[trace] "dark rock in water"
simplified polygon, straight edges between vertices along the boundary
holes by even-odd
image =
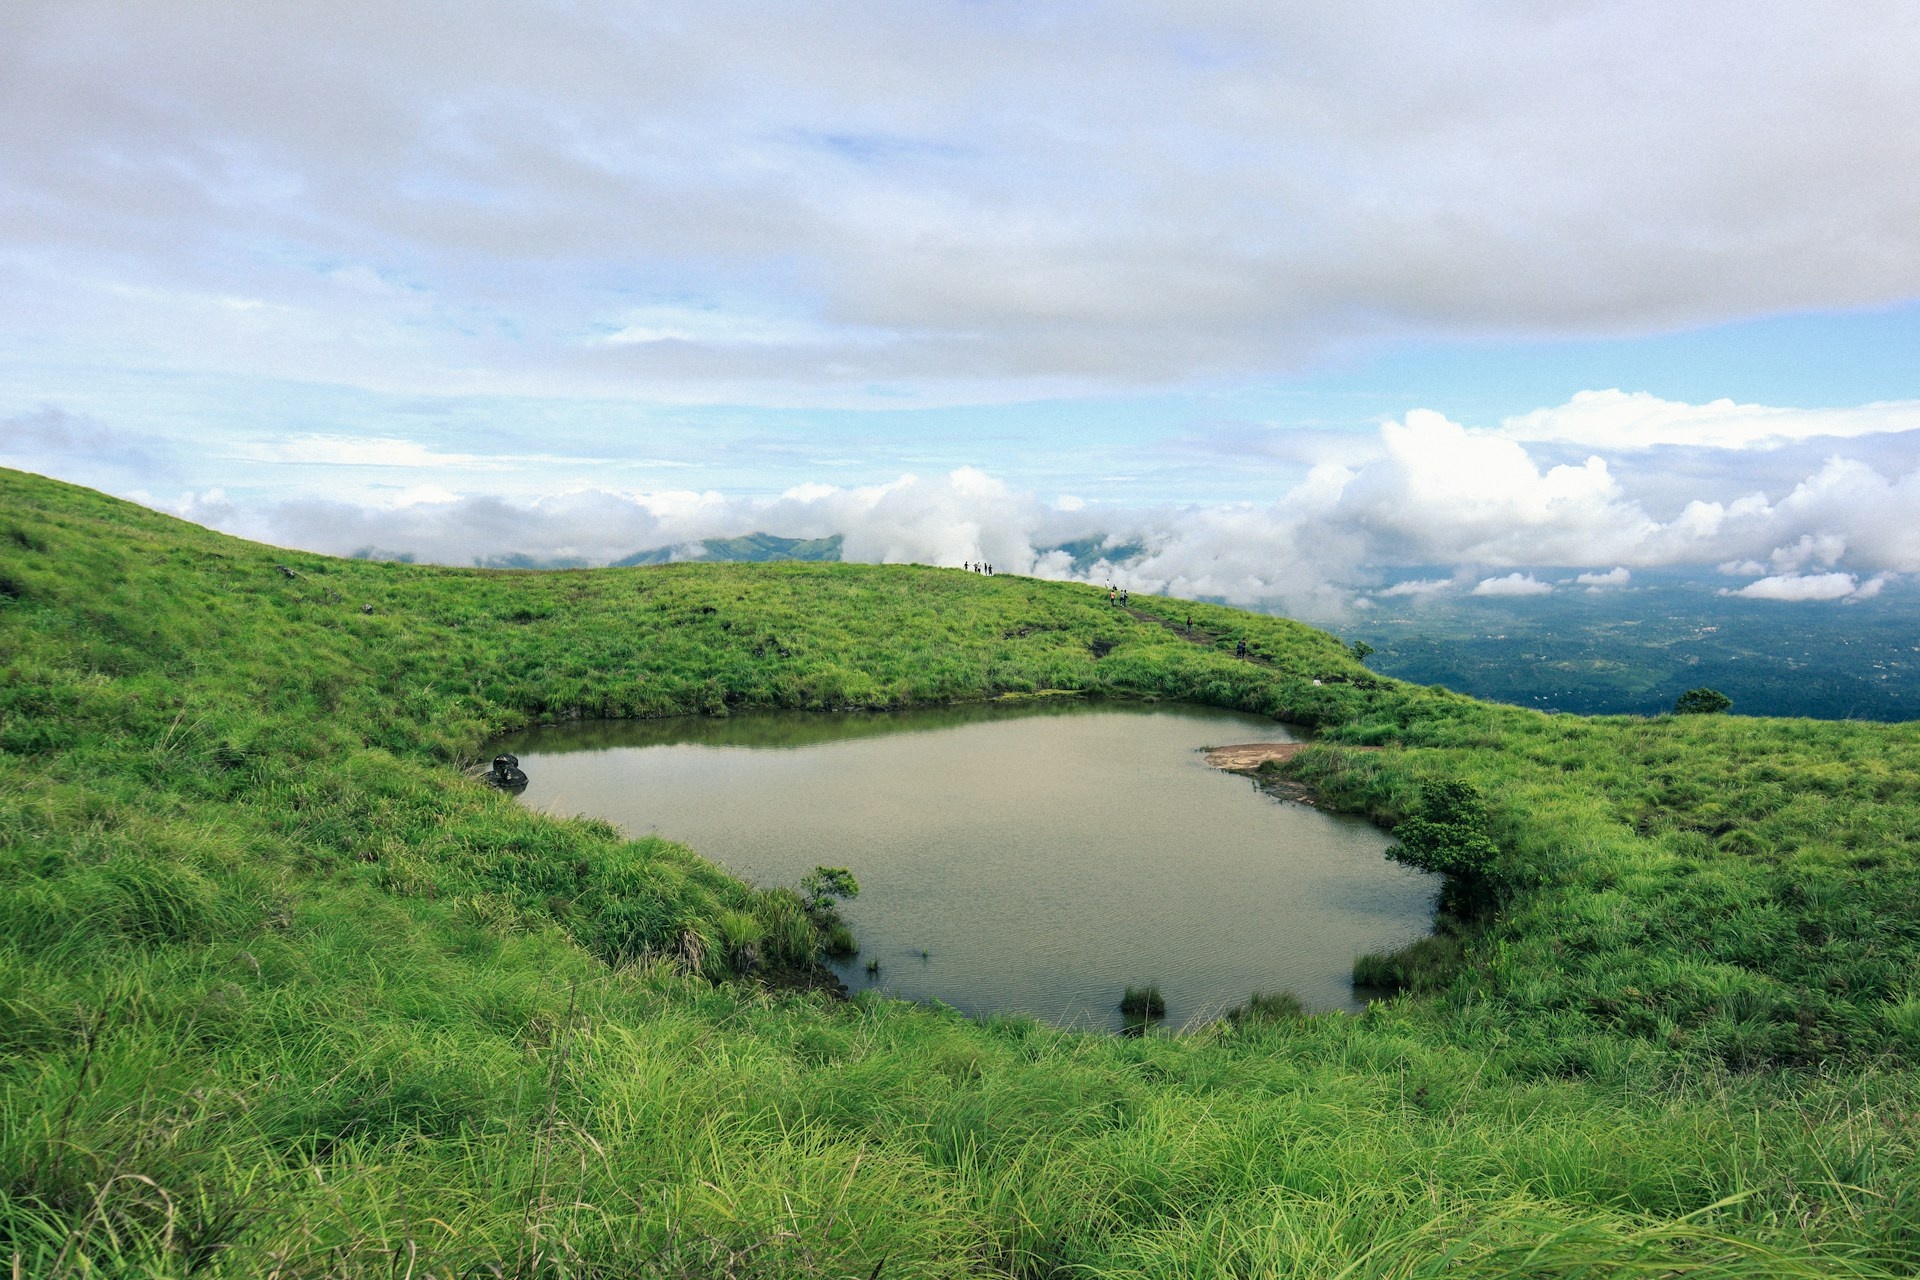
[[[517,756],[509,754],[502,754],[494,758],[491,771],[485,775],[486,780],[493,785],[502,789],[516,789],[526,787],[529,778],[518,766]]]

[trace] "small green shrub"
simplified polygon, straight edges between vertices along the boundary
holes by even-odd
[[[1674,707],[1675,714],[1718,714],[1729,710],[1733,704],[1732,699],[1717,690],[1702,687],[1685,691],[1677,697]]]
[[[1433,991],[1445,986],[1459,967],[1464,954],[1460,941],[1451,935],[1436,935],[1421,939],[1389,953],[1370,953],[1357,958],[1354,964],[1352,979],[1354,987],[1389,992],[1407,990],[1418,992]]]
[[[860,892],[858,882],[849,869],[817,866],[801,880],[800,890],[803,903],[808,912],[818,917],[826,917],[835,911],[839,901],[855,899]]]
[[[827,927],[822,938],[821,949],[828,957],[836,959],[846,959],[857,955],[860,949],[850,928],[843,923],[835,923]]]
[[[1121,1012],[1131,1018],[1161,1019],[1166,1016],[1166,1006],[1163,996],[1156,985],[1149,985],[1142,987],[1127,986],[1119,1006]]]
[[[855,898],[859,893],[858,882],[849,869],[818,866],[801,880],[798,898],[820,942],[820,948],[829,958],[844,959],[857,955],[859,948],[850,929],[839,915],[837,908],[839,901]]]
[[[1468,916],[1484,912],[1497,902],[1502,887],[1496,874],[1500,851],[1486,831],[1488,815],[1485,801],[1473,785],[1457,779],[1425,784],[1419,813],[1394,827],[1395,843],[1387,849],[1385,857],[1419,869],[1448,876],[1447,906]]]
[[[1228,1020],[1235,1025],[1270,1023],[1305,1018],[1306,1011],[1299,997],[1290,991],[1252,993],[1247,1004],[1228,1012]]]

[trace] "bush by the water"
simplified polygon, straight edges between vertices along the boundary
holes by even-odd
[[[1237,1025],[1282,1021],[1306,1016],[1304,1007],[1297,995],[1288,991],[1253,993],[1247,1004],[1230,1011],[1228,1017],[1230,1022]]]
[[[1141,987],[1128,986],[1125,990],[1119,1006],[1122,1013],[1130,1018],[1144,1019],[1149,1018],[1155,1019],[1164,1018],[1166,1014],[1166,1003],[1157,986],[1149,985]]]
[[[1406,990],[1421,992],[1437,991],[1453,977],[1464,956],[1460,940],[1454,936],[1437,934],[1416,940],[1391,952],[1366,954],[1356,958],[1352,972],[1353,986],[1370,991],[1395,992]]]
[[[822,952],[832,959],[848,959],[858,954],[859,946],[851,930],[839,913],[838,903],[858,897],[860,890],[857,880],[849,868],[817,866],[801,881],[800,900],[819,939]]]
[[[1463,915],[1479,914],[1493,907],[1504,889],[1498,873],[1500,850],[1487,832],[1488,812],[1485,800],[1471,783],[1453,779],[1423,785],[1419,811],[1394,827],[1395,843],[1388,848],[1385,857],[1422,870],[1447,876],[1445,895],[1448,908]]]

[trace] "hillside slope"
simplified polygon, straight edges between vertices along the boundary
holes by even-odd
[[[52,481],[0,471],[0,1248],[27,1275],[961,1276],[1911,1274],[1919,1251],[1920,728],[1712,717],[1583,720],[1499,707],[1370,677],[1334,638],[1287,621],[1183,602],[1136,600],[1137,616],[1085,587],[906,566],[686,565],[534,574],[340,561],[247,544]],[[1291,767],[1331,800],[1389,825],[1416,811],[1423,779],[1466,779],[1491,801],[1497,909],[1446,943],[1464,956],[1363,1017],[1251,1018],[1186,1037],[1116,1040],[891,1003],[778,992],[731,976],[749,964],[804,964],[814,940],[791,895],[747,889],[678,845],[530,814],[461,773],[491,732],[541,718],[910,705],[1045,690],[1195,699],[1318,726],[1321,740]]]

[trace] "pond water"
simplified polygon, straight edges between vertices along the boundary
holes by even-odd
[[[1291,738],[1272,720],[1199,707],[1075,702],[838,715],[795,713],[582,724],[533,729],[501,741],[531,778],[521,800],[548,813],[602,817],[632,834],[676,839],[758,885],[793,885],[816,864],[850,867],[862,892],[842,909],[863,948],[860,957],[834,966],[851,988],[945,1002],[969,1013],[1024,1012],[1060,1025],[1118,1028],[1124,987],[1156,984],[1175,1027],[1215,1018],[1256,991],[1292,990],[1312,1011],[1359,1007],[1348,981],[1354,956],[1404,945],[1429,929],[1437,879],[1383,860],[1387,837],[1367,823],[1272,798],[1203,762],[1200,747]]]

